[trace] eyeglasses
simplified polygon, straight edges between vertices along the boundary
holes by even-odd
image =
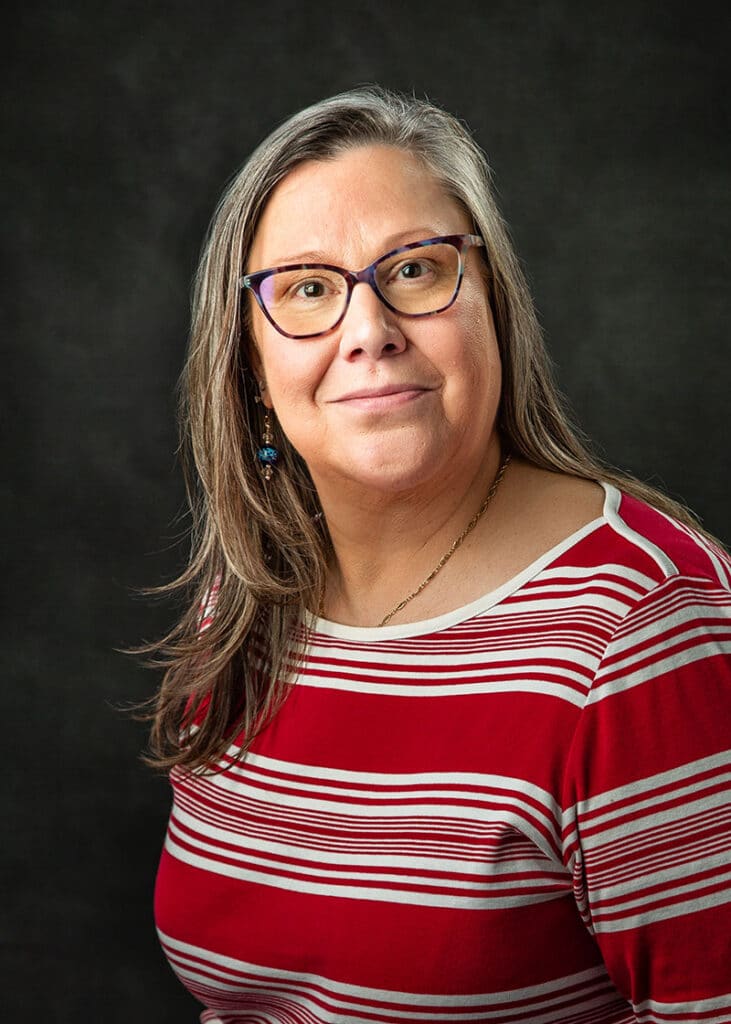
[[[344,319],[355,285],[366,282],[389,309],[404,316],[421,317],[437,314],[450,307],[458,295],[464,272],[463,251],[473,246],[485,246],[483,239],[473,234],[457,234],[432,238],[407,244],[390,251],[359,272],[354,272],[333,265],[314,263],[284,265],[244,275],[240,280],[240,287],[252,291],[263,313],[278,332],[292,339],[312,338],[326,334],[335,329]]]

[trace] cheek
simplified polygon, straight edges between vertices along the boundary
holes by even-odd
[[[263,372],[274,409],[283,426],[288,422],[308,416],[314,411],[318,389],[329,366],[327,347],[319,343],[298,342],[276,334],[273,338],[269,333],[261,334],[258,349]]]
[[[501,363],[490,310],[482,294],[469,297],[460,310],[460,329],[462,361],[466,372],[474,384],[493,390],[500,387],[501,373]]]

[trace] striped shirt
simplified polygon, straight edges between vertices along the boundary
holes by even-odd
[[[442,1022],[472,1024],[611,1024],[619,1022],[731,1022],[731,561],[690,529],[607,485],[604,512],[509,582],[472,604],[429,621],[371,629],[315,620],[306,659],[283,705],[241,763],[232,744],[218,774],[173,770],[174,801],[156,885],[156,919],[163,948],[184,985],[205,1005],[200,1020],[209,1024]]]

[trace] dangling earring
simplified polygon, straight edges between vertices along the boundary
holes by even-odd
[[[266,409],[264,415],[264,424],[262,434],[261,445],[256,453],[256,458],[259,464],[262,475],[267,483],[272,478],[274,469],[279,458],[279,451],[273,444],[274,439],[272,431],[269,409]],[[262,399],[257,394],[256,402],[261,403]],[[262,390],[265,390],[265,385],[261,384]]]

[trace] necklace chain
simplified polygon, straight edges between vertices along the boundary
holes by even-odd
[[[386,625],[393,617],[422,592],[437,575],[481,519],[492,501],[496,493],[511,459],[512,454],[508,453],[501,464],[482,504],[460,535],[456,538],[431,571],[418,587],[402,600],[378,623],[379,627]]]

